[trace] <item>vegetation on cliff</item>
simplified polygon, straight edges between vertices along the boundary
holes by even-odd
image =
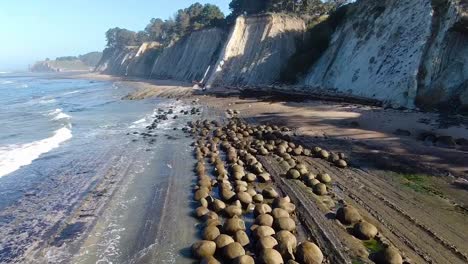
[[[312,21],[316,18],[326,14],[349,1],[350,0],[305,0],[301,1],[291,0],[232,0],[230,5],[231,14],[226,17],[217,5],[207,4],[203,5],[197,2],[191,5],[187,8],[178,10],[174,17],[164,20],[160,18],[153,18],[143,31],[136,32],[117,27],[109,29],[106,34],[108,48],[123,48],[129,46],[138,46],[147,41],[154,41],[158,42],[164,47],[190,33],[202,29],[212,27],[225,27],[233,23],[236,17],[240,15],[246,15],[259,14],[271,12],[278,13],[286,13],[300,16],[307,21]]]
[[[107,46],[113,48],[121,48],[127,46],[133,46],[140,45],[144,42],[149,41],[155,41],[160,43],[165,46],[191,32],[209,27],[220,26],[224,24],[224,15],[218,6],[210,4],[203,5],[199,3],[195,3],[187,8],[178,10],[174,18],[163,20],[159,18],[153,18],[143,31],[135,32],[125,29],[118,28],[118,27],[110,29],[106,32]]]

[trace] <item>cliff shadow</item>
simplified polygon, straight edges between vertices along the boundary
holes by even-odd
[[[438,176],[451,175],[468,178],[468,166],[466,162],[468,155],[468,149],[463,149],[458,146],[451,148],[422,141],[419,134],[430,130],[435,124],[427,124],[425,118],[433,117],[433,114],[428,115],[424,113],[404,111],[344,103],[334,103],[317,101],[297,102],[269,102],[263,99],[260,111],[254,110],[246,110],[247,118],[256,122],[283,125],[293,128],[297,139],[310,147],[319,146],[335,151],[339,151],[350,154],[354,165],[392,171],[401,173],[424,174]],[[458,128],[459,135],[467,134],[468,120],[464,119]]]

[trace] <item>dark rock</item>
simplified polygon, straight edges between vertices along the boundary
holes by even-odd
[[[456,145],[456,143],[452,136],[441,136],[437,138],[436,142],[436,146],[448,148],[454,148]]]
[[[354,127],[355,128],[360,127],[360,124],[356,121],[351,121],[349,124],[350,127]]]
[[[397,129],[394,133],[395,135],[402,136],[411,136],[411,132],[410,131],[401,129]]]

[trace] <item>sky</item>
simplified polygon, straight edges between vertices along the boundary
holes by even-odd
[[[149,22],[151,18],[168,18],[175,14],[178,9],[187,7],[197,0],[51,0],[0,0],[0,71],[23,70],[36,61],[48,58],[53,59],[59,56],[74,56],[93,51],[102,51],[105,46],[105,33],[109,28],[116,27],[125,28],[136,31],[144,29]],[[202,4],[209,3],[218,5],[225,14],[229,13],[228,7],[230,0],[198,0]]]

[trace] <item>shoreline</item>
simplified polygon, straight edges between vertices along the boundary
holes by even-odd
[[[236,91],[217,90],[213,93],[202,93],[188,84],[169,81],[150,81],[134,78],[129,79],[109,76],[98,76],[99,80],[113,81],[118,85],[125,85],[135,88],[135,92],[124,98],[135,100],[156,97],[172,98],[184,102],[188,105],[195,103],[204,106],[213,113],[222,113],[227,109],[237,110],[241,119],[252,125],[267,124],[286,126],[293,129],[293,142],[311,148],[318,146],[332,151],[345,153],[352,168],[349,172],[343,174],[316,160],[305,161],[313,167],[328,171],[336,181],[336,187],[341,190],[335,200],[342,199],[358,208],[368,219],[382,230],[382,234],[405,252],[405,257],[420,260],[426,259],[420,252],[434,256],[436,247],[440,250],[448,245],[454,245],[455,251],[447,254],[456,259],[457,252],[466,257],[468,250],[460,241],[456,230],[446,232],[445,227],[446,223],[463,229],[468,209],[468,196],[465,188],[455,184],[458,180],[466,182],[468,169],[465,161],[468,155],[465,149],[434,146],[418,139],[418,133],[427,130],[437,133],[447,133],[455,138],[467,132],[466,120],[461,119],[459,123],[437,121],[438,114],[412,111],[403,111],[355,104],[313,100],[301,101],[286,101],[274,96],[262,95],[256,98]],[[273,165],[268,165],[269,171],[277,183],[281,182],[284,186],[276,186],[292,198],[304,209],[304,214],[326,212],[320,206],[318,211],[309,205],[302,204],[301,200],[315,199],[302,190],[302,186],[280,178],[281,172]],[[319,229],[325,234],[335,227],[324,218],[320,218]],[[415,237],[402,236],[408,228],[412,228],[421,233]],[[273,164],[274,160],[268,158],[260,160],[266,164]],[[422,249],[417,246],[408,247],[408,243],[421,244]],[[94,74],[88,75],[83,79],[94,79]],[[403,135],[394,134],[399,129]],[[340,231],[337,236],[347,236]],[[347,243],[353,244],[352,240],[346,239]],[[358,248],[353,254],[360,254]],[[326,202],[319,199],[318,203]],[[301,190],[297,193],[293,190]]]

